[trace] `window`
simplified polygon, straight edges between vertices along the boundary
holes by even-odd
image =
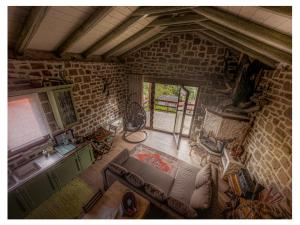
[[[46,121],[40,104],[39,99],[37,94],[31,94],[27,95],[9,98],[8,105],[8,148],[9,152],[16,152],[16,151],[30,146],[44,139],[49,133],[49,129]]]

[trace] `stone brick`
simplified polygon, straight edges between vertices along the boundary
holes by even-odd
[[[292,120],[292,107],[287,108],[284,112],[284,116],[291,120]]]
[[[70,76],[77,75],[78,75],[78,70],[76,69],[69,69],[69,74]]]
[[[278,160],[274,158],[271,163],[272,165],[273,170],[277,171],[278,167],[279,169],[281,165],[280,164]]]
[[[266,132],[270,134],[272,133],[273,129],[273,125],[269,122],[268,122],[265,127]]]
[[[45,67],[44,63],[38,63],[32,62],[34,63],[30,63],[32,69],[45,69]]]
[[[282,184],[285,185],[287,184],[290,178],[289,177],[283,169],[282,167],[278,172],[277,175],[277,177]]]

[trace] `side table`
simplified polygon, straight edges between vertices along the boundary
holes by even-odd
[[[222,178],[226,180],[228,175],[237,173],[240,169],[246,167],[241,162],[234,159],[231,155],[229,149],[225,148],[227,149],[224,149],[224,153],[221,158],[222,163],[223,167],[223,169]]]

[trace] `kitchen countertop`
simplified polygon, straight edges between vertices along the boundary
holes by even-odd
[[[38,175],[44,172],[66,158],[73,154],[78,150],[83,147],[89,144],[90,143],[87,142],[77,145],[75,149],[69,152],[65,155],[62,155],[57,152],[54,153],[48,156],[43,155],[39,157],[34,159],[27,163],[36,163],[40,168],[40,169],[34,172],[27,177],[23,179],[19,179],[16,175],[15,177],[13,170],[12,172],[9,176],[13,177],[13,178],[16,182],[12,185],[8,187],[8,192],[12,191]]]

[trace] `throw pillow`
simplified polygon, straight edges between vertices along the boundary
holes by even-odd
[[[162,202],[167,199],[165,198],[167,197],[164,192],[164,191],[160,189],[160,188],[155,185],[147,183],[145,183],[145,192],[154,198]]]
[[[128,172],[126,176],[125,177],[128,182],[134,186],[139,188],[143,186],[144,186],[144,182],[143,178],[133,172]]]
[[[200,186],[204,184],[210,180],[211,180],[211,166],[212,165],[208,164],[206,165],[197,173],[195,181],[195,188],[199,188]]]
[[[207,182],[198,188],[193,191],[190,201],[190,207],[191,207],[197,210],[200,209],[206,209],[210,207],[212,194],[212,188],[211,181],[209,181]]]
[[[121,176],[122,176],[128,173],[127,169],[120,165],[112,162],[110,164],[109,162],[108,168],[113,172]]]
[[[168,196],[167,202],[168,206],[178,213],[188,218],[194,218],[198,216],[197,211],[192,208],[188,205],[181,201],[170,196],[169,198]]]

